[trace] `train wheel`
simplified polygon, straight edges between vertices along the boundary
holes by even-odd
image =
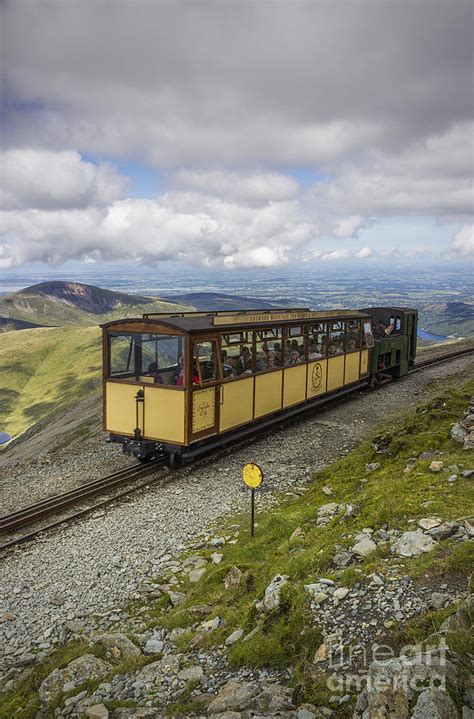
[[[139,462],[143,464],[148,464],[153,459],[153,455],[147,455],[143,457],[138,457]]]
[[[169,466],[171,469],[175,469],[180,465],[181,461],[181,456],[177,453],[170,453],[168,459]]]

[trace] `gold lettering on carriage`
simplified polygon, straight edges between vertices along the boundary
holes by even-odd
[[[344,310],[320,311],[282,312],[254,313],[227,315],[217,315],[213,317],[213,325],[255,324],[262,323],[274,323],[299,320],[341,317],[360,317],[361,313],[357,311]]]

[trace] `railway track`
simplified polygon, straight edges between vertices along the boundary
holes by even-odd
[[[64,523],[80,518],[149,484],[150,479],[137,484],[138,480],[151,477],[167,466],[167,456],[163,455],[146,465],[135,465],[115,472],[105,477],[88,482],[72,490],[49,497],[9,514],[0,517],[0,534],[13,534],[23,527],[33,526],[52,515],[57,515],[90,499],[125,486],[124,490],[108,498],[73,512],[35,530],[11,539],[0,546],[0,550],[8,549],[34,538],[43,532],[54,528]],[[421,360],[408,372],[411,374],[474,352],[474,348],[464,348],[453,352],[448,352]],[[179,474],[190,468],[185,466],[173,471],[173,474]],[[214,454],[218,456],[230,450],[227,446]],[[234,444],[238,447],[250,440]],[[165,474],[169,474],[172,470],[168,470]]]
[[[59,519],[34,531],[13,539],[4,544],[0,545],[0,550],[19,544],[38,535],[39,533],[89,513],[113,501],[149,484],[150,480],[140,483],[136,482],[141,479],[152,476],[167,465],[167,456],[163,455],[146,465],[136,465],[119,470],[104,477],[83,484],[69,491],[48,497],[33,504],[11,513],[0,517],[0,534],[12,534],[23,527],[32,526],[44,520],[52,515],[57,515],[100,495],[110,492],[114,492],[113,496],[83,508]],[[126,489],[118,493],[114,491],[125,485]]]

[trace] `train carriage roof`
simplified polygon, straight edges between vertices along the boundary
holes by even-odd
[[[279,325],[289,325],[301,322],[316,322],[343,319],[359,319],[370,318],[370,314],[357,310],[326,310],[314,311],[307,308],[297,308],[283,309],[277,308],[273,310],[260,310],[205,312],[152,313],[145,314],[140,318],[126,318],[101,325],[104,329],[125,329],[124,325],[129,325],[126,329],[133,332],[133,325],[147,326],[147,331],[153,331],[153,324],[178,332],[180,334],[191,334],[215,331],[227,331]]]

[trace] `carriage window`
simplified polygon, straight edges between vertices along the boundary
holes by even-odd
[[[287,331],[287,337],[284,350],[284,356],[285,366],[290,366],[298,364],[305,361],[305,338],[303,332],[304,332],[303,327],[300,326],[296,327],[290,327]]]
[[[345,353],[344,352],[344,345],[345,325],[345,321],[329,322],[328,343],[328,355],[331,356]]]
[[[210,341],[196,342],[194,348],[193,384],[201,384],[212,381],[217,379],[218,374],[217,351],[217,340]]]
[[[181,336],[162,335],[143,333],[111,333],[109,334],[110,348],[110,376],[118,378],[133,378],[137,381],[141,381],[180,386],[184,383],[183,340]]]
[[[281,328],[277,328],[267,329],[269,328],[255,331],[256,365],[256,372],[260,372],[275,369],[281,366],[282,346],[282,332]]]
[[[116,333],[109,333],[110,351],[110,376],[120,376],[135,375],[135,370],[134,339],[132,335],[123,335]]]
[[[327,352],[327,323],[317,323],[309,328],[309,336],[308,359],[311,360],[320,358],[326,356]]]
[[[347,320],[346,325],[346,352],[350,352],[355,351],[360,349],[361,345],[360,324],[360,320]]]
[[[372,326],[370,320],[368,320],[363,322],[363,326],[362,345],[364,347],[374,347],[375,341],[374,343],[374,338],[372,330]]]
[[[223,374],[224,378],[230,378],[252,373],[252,344],[253,346],[252,333],[245,331],[235,333],[222,335],[222,347],[221,354]]]

